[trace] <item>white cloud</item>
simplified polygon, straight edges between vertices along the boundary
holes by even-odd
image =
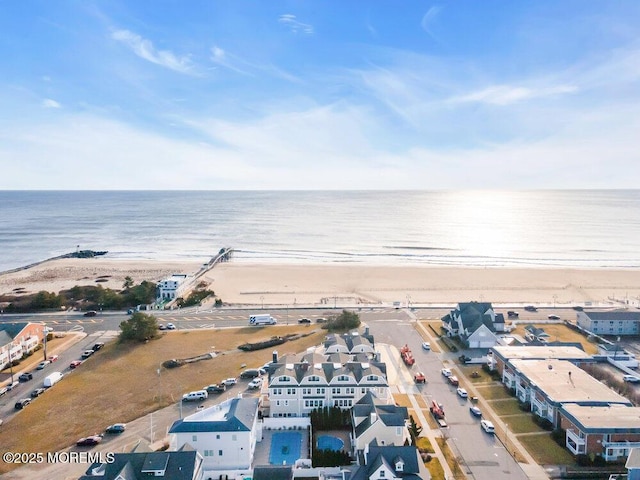
[[[61,104],[58,102],[52,99],[44,99],[42,102],[42,106],[45,108],[53,108],[58,109],[56,108],[61,108]]]
[[[422,19],[420,24],[423,30],[431,37],[435,39],[432,29],[432,25],[437,17],[439,13],[443,8],[439,6],[431,6],[425,14]]]
[[[151,41],[140,36],[128,30],[117,30],[112,33],[112,38],[126,45],[137,55],[145,60],[183,74],[194,74],[192,61],[188,55],[178,56],[168,50],[160,50],[156,49]]]
[[[278,20],[279,22],[288,26],[291,32],[296,33],[302,33],[310,35],[314,33],[314,28],[312,25],[304,23],[298,21],[296,16],[292,14],[281,14]]]
[[[572,85],[561,85],[537,88],[533,88],[505,85],[495,85],[484,89],[467,94],[451,98],[449,101],[454,103],[477,102],[503,106],[532,99],[558,96],[567,94],[574,93],[579,89]]]

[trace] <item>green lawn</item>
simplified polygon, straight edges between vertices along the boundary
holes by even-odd
[[[534,435],[518,436],[518,440],[529,452],[538,464],[545,465],[575,465],[574,459],[567,449],[559,446],[551,437],[550,432],[538,435]]]
[[[503,399],[490,401],[489,403],[492,409],[500,416],[505,415],[518,414],[527,413],[520,410],[518,405],[518,401],[514,398],[509,398],[511,399],[501,400]]]
[[[487,400],[500,399],[504,399],[513,398],[501,383],[500,385],[482,386],[478,386],[477,389],[480,394],[483,398]]]
[[[532,415],[529,413],[522,413],[521,415],[505,417],[500,418],[508,425],[508,429],[510,433],[528,433],[539,432],[541,433],[546,431],[533,422]]]

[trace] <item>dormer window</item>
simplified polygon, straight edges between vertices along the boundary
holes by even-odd
[[[320,381],[320,377],[318,376],[312,375],[314,376],[310,376],[309,379],[310,382],[318,382]]]
[[[404,463],[402,460],[398,460],[395,465],[395,467],[396,471],[401,472],[404,470]]]
[[[337,380],[340,381],[348,381],[349,379],[349,377],[345,375],[342,375],[338,376]]]

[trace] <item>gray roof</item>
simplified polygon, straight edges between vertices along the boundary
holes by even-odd
[[[374,337],[371,335],[362,335],[357,332],[350,332],[339,335],[334,333],[327,335],[324,344],[324,348],[326,349],[334,345],[338,344],[346,347],[349,352],[351,352],[355,346],[362,345],[374,346]]]
[[[168,433],[201,432],[227,432],[250,431],[252,427],[258,411],[259,398],[233,398],[217,406],[211,407],[179,420],[175,421],[171,427]],[[222,406],[229,408],[221,419],[207,420]]]
[[[95,463],[89,467],[85,473],[79,480],[115,480],[119,476],[125,480],[140,480],[150,478],[150,473],[142,473],[150,467],[160,469],[164,468],[164,478],[175,480],[193,480],[195,471],[199,469],[202,459],[195,450],[180,450],[182,451],[138,453],[115,453],[113,463],[100,464]],[[99,468],[104,469],[104,472],[97,472]]]
[[[640,321],[640,311],[628,311],[624,310],[610,311],[586,311],[585,309],[584,313],[592,320],[625,321]]]
[[[252,476],[253,480],[291,480],[293,477],[293,470],[291,465],[284,466],[274,465],[270,465],[268,466],[256,466],[253,471],[253,475]]]
[[[455,315],[458,314],[461,319],[463,328],[472,333],[484,324],[493,332],[495,332],[494,322],[490,315],[484,313],[489,310],[493,310],[492,304],[488,302],[465,302],[458,304],[457,308],[450,313],[441,318],[443,322],[451,324]],[[496,323],[504,323],[504,316],[501,314],[496,314]]]
[[[353,376],[358,383],[366,375],[375,375],[381,377],[386,378],[386,364],[382,362],[371,361],[367,358],[363,361],[354,361],[351,356],[347,362],[334,362],[331,360],[336,358],[332,355],[326,356],[308,353],[301,356],[294,355],[283,357],[278,363],[273,365],[270,374],[270,380],[285,375],[294,377],[299,384],[303,378],[313,375],[316,375],[324,379],[327,383],[337,376],[342,375]],[[386,380],[380,384],[386,384]],[[343,356],[338,359],[344,360]],[[360,355],[355,358],[362,358]],[[377,384],[370,384],[374,386]]]
[[[2,337],[0,337],[0,345],[5,345],[15,338],[22,330],[28,326],[29,322],[13,322],[11,323],[0,323],[0,333],[5,333],[8,337],[7,341],[2,342]],[[7,337],[4,337],[6,339]]]
[[[394,405],[390,405],[383,402],[376,397],[369,391],[352,407],[352,415],[354,419],[363,418],[361,422],[357,424],[355,429],[356,437],[360,437],[372,424],[371,413],[375,413],[378,419],[386,426],[405,426],[405,422],[409,417],[407,408]]]
[[[366,465],[362,465],[350,471],[348,478],[350,480],[369,480],[370,475],[381,465],[386,465],[394,474],[398,478],[405,480],[421,480],[418,459],[417,450],[415,446],[377,446],[374,442],[370,442]],[[400,459],[404,463],[402,471],[395,471],[395,465]]]

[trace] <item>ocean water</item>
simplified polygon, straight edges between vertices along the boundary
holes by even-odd
[[[171,191],[0,191],[0,272],[80,249],[109,250],[107,258],[207,260],[225,246],[236,248],[234,261],[390,264],[416,264],[478,266],[577,267],[617,268],[640,267],[640,190],[599,190],[593,191],[293,191],[283,192]]]

